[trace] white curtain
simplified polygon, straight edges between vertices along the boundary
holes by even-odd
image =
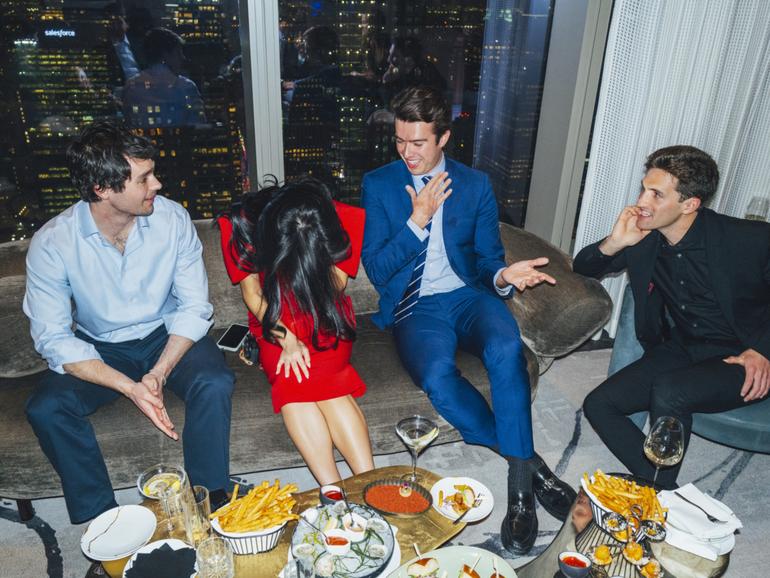
[[[721,176],[719,190],[709,206],[718,212],[743,217],[752,199],[770,199],[770,0],[616,0],[608,39],[582,206],[576,236],[575,252],[607,235],[623,206],[636,203],[645,157],[657,148],[675,144],[695,145],[712,155],[718,164]],[[604,281],[617,306],[607,329],[614,336],[624,277]]]

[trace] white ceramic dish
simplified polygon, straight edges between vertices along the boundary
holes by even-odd
[[[137,505],[127,505],[111,509],[103,513],[92,521],[81,538],[81,549],[88,558],[99,561],[111,561],[129,556],[147,543],[155,531],[157,522],[155,514],[147,508]]]
[[[476,563],[475,570],[482,576],[490,576],[496,568],[502,578],[516,578],[517,574],[505,560],[489,551],[469,546],[449,546],[421,554],[421,558],[431,557],[437,560],[440,566],[439,577],[444,571],[449,578],[458,576],[464,565],[472,566]],[[389,578],[407,578],[406,569],[419,558],[415,557],[404,564],[389,574],[383,574]]]
[[[494,499],[490,490],[480,482],[474,479],[466,477],[447,477],[440,480],[434,484],[430,491],[433,501],[433,508],[445,517],[451,520],[457,519],[460,515],[449,505],[445,504],[439,505],[439,491],[443,491],[445,501],[450,496],[456,493],[455,485],[466,485],[472,488],[475,495],[482,494],[480,506],[472,509],[463,519],[463,522],[469,523],[478,521],[484,519],[491,513],[494,506]]]

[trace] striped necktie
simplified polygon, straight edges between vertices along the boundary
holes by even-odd
[[[432,219],[426,224],[425,229],[428,233],[428,237],[423,242],[423,248],[416,258],[415,266],[408,284],[403,296],[395,309],[394,318],[394,324],[397,324],[412,314],[414,306],[418,303],[420,287],[427,255],[427,248],[429,243]],[[426,186],[432,177],[427,175],[422,177],[422,181]]]

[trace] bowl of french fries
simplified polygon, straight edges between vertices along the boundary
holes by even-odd
[[[629,538],[641,539],[641,522],[648,520],[661,525],[665,524],[667,509],[661,506],[654,488],[623,477],[606,474],[598,468],[593,475],[583,474],[581,485],[590,500],[594,522],[605,531],[620,541],[625,541]],[[629,520],[629,527],[638,522],[637,527],[630,527],[626,529],[620,529],[614,525],[616,517],[609,516],[612,511]]]
[[[277,544],[288,522],[299,517],[294,511],[296,501],[291,494],[299,489],[292,483],[281,487],[278,479],[271,485],[265,481],[249,490],[245,495],[238,497],[239,485],[235,486],[231,501],[210,515],[212,528],[230,544],[235,554],[255,554],[272,550]]]

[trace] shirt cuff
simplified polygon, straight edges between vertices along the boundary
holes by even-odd
[[[206,335],[213,323],[213,319],[202,319],[201,317],[187,313],[181,313],[178,311],[164,316],[164,321],[168,333],[184,337],[196,342]]]
[[[493,285],[497,293],[502,297],[508,297],[511,293],[513,289],[513,285],[508,285],[502,289],[497,286],[497,281],[501,274],[504,268],[498,270],[493,279]]]
[[[429,235],[429,231],[422,229],[415,223],[410,219],[407,220],[407,225],[410,229],[421,242],[427,239]]]
[[[102,360],[102,358],[96,349],[94,345],[74,336],[57,341],[53,351],[46,352],[44,355],[51,370],[60,374],[65,374],[64,365],[74,363],[92,360]]]

